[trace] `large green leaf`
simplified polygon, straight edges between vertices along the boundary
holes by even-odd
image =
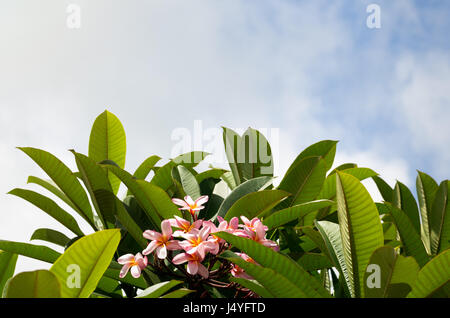
[[[326,169],[326,161],[321,157],[308,157],[299,161],[295,165],[290,168],[280,183],[278,189],[286,191],[292,194],[292,196],[282,202],[277,206],[277,210],[283,209],[292,206],[314,200],[320,192],[325,179]]]
[[[171,160],[174,164],[178,165],[182,165],[189,169],[195,167],[209,155],[210,155],[210,153],[202,151],[193,151],[191,152],[190,152],[179,155]]]
[[[10,191],[9,194],[15,195],[29,202],[37,207],[52,217],[56,220],[74,233],[79,236],[83,235],[83,233],[79,227],[75,219],[67,212],[60,207],[52,200],[45,196],[33,191],[24,189],[17,188]]]
[[[305,291],[304,291],[290,280],[284,276],[272,269],[253,264],[245,261],[240,257],[228,250],[219,255],[220,256],[237,265],[243,269],[263,286],[274,298],[305,298],[312,297],[307,295]]]
[[[419,270],[419,266],[413,257],[405,257],[396,253],[394,248],[388,246],[384,246],[375,250],[372,255],[365,273],[364,279],[365,283],[365,298],[403,298],[408,294],[417,277]],[[371,286],[369,280],[371,280],[371,275],[380,275],[374,279],[378,279],[380,284],[379,286]],[[377,268],[373,265],[379,266]]]
[[[384,240],[382,227],[377,208],[368,192],[358,179],[351,175],[338,171],[336,181],[338,216],[344,255],[351,284],[352,284],[355,297],[364,297],[364,274],[371,255],[379,247],[383,246]]]
[[[334,173],[329,175],[326,179],[320,192],[317,198],[320,199],[334,199],[336,195],[336,173]],[[342,170],[338,170],[346,173],[351,175],[355,177],[361,181],[368,178],[373,177],[377,175],[377,173],[371,169],[367,168],[359,167],[351,168]]]
[[[196,179],[199,184],[203,181],[210,178],[215,179],[221,179],[221,178],[227,171],[228,170],[216,168],[212,168],[212,169],[207,170],[200,173],[195,176]]]
[[[421,233],[420,226],[420,219],[419,212],[416,201],[413,195],[409,189],[402,182],[397,182],[394,189],[393,196],[393,205],[405,212],[405,213],[409,218],[414,228],[419,234]]]
[[[58,231],[50,229],[42,228],[35,230],[30,239],[31,240],[40,240],[50,242],[56,244],[60,246],[65,247],[70,240],[66,235]]]
[[[241,166],[238,165],[239,161],[238,157],[240,145],[242,140],[239,134],[231,129],[222,126],[223,130],[223,139],[225,151],[230,168],[234,181],[233,185],[238,186],[241,184],[242,176]]]
[[[297,263],[309,272],[322,269],[331,268],[333,265],[327,256],[326,256],[322,254],[315,253],[311,253],[307,252],[302,255],[297,261]]]
[[[254,241],[249,239],[240,237],[224,232],[220,232],[214,235],[216,235],[222,238],[249,256],[262,266],[269,268],[290,280],[295,285],[308,297],[329,297],[328,293],[315,278],[308,273],[297,263],[283,254],[278,253],[273,250]],[[261,284],[265,284],[256,277],[253,277],[257,279]]]
[[[237,162],[238,170],[242,172],[241,178],[241,182],[244,182],[248,180],[262,176],[273,176],[273,171],[274,167],[270,144],[269,143],[264,135],[257,130],[250,128],[248,128],[241,137],[241,142],[238,149]]]
[[[89,157],[98,163],[107,160],[115,162],[119,167],[123,169],[125,165],[126,155],[126,138],[124,129],[119,119],[113,114],[106,110],[96,118],[91,130],[89,142]],[[117,194],[121,181],[109,173],[108,176],[114,193]]]
[[[55,183],[59,188],[68,198],[72,203],[78,213],[95,229],[96,228],[92,211],[87,195],[77,178],[65,164],[53,155],[45,151],[36,148],[24,147],[25,148],[18,148],[24,152],[40,166]]]
[[[446,250],[436,256],[419,271],[417,278],[408,297],[415,298],[433,297],[450,298],[450,250]]]
[[[61,298],[61,285],[56,276],[48,270],[36,270],[38,271],[26,272],[18,274],[8,281],[5,287],[3,294],[4,298]]]
[[[55,274],[62,283],[61,290],[62,297],[75,298],[87,298],[94,290],[108,267],[120,241],[120,229],[114,229],[110,230],[104,230],[81,238],[71,245],[55,262],[49,271]],[[79,285],[73,284],[69,284],[73,276],[79,274]],[[79,272],[76,270],[78,265]]]
[[[400,236],[406,255],[414,257],[421,268],[428,262],[429,258],[427,254],[419,233],[415,229],[410,219],[405,212],[399,209],[393,205],[389,203],[385,203],[389,210]]]
[[[350,278],[345,259],[340,230],[339,224],[334,223],[327,221],[315,221],[315,224],[325,243],[328,250],[328,254],[326,254],[330,256],[332,262],[339,272],[341,278],[344,282],[344,289],[348,295],[354,295],[354,289],[352,284]]]
[[[171,200],[167,193],[162,189],[144,180],[137,180],[138,184],[144,192],[148,199],[154,212],[155,212],[160,216],[161,220],[166,219],[172,218],[176,215],[181,217],[182,215],[180,211],[176,206]]]
[[[134,196],[152,224],[154,229],[158,230],[160,227],[161,219],[157,213],[152,203],[144,190],[134,177],[126,171],[115,166],[111,165],[104,165],[112,172],[126,185],[128,189]],[[144,183],[146,181],[140,180]]]
[[[434,179],[428,175],[418,170],[418,175],[416,179],[416,187],[420,210],[421,216],[421,237],[426,249],[429,254],[431,253],[430,236],[430,225],[429,223],[432,209],[432,205],[434,201],[435,196],[438,189],[438,185]]]
[[[46,246],[35,245],[27,243],[0,240],[0,249],[4,251],[21,255],[49,263],[54,263],[61,255],[60,253]],[[142,277],[140,279],[136,279],[129,276],[129,275],[121,279],[119,278],[119,274],[121,266],[117,263],[113,261],[111,266],[106,271],[104,275],[109,278],[115,279],[140,288],[145,289],[147,285]]]
[[[200,187],[194,175],[185,167],[181,165],[177,165],[179,166],[174,167],[172,171],[172,175],[181,185],[185,194],[190,196],[194,201],[201,196]]]
[[[160,297],[161,298],[182,298],[187,295],[191,293],[195,292],[195,290],[191,290],[186,288],[180,288],[180,289],[170,292]]]
[[[4,250],[4,251],[21,255],[49,263],[53,263],[61,254],[54,250],[46,246],[42,246],[19,242],[15,242],[3,240],[0,240],[0,250]]]
[[[104,228],[107,228],[111,227],[109,223],[113,223],[114,221],[109,210],[105,209],[101,209],[101,205],[100,201],[104,200],[104,197],[98,194],[104,191],[114,193],[108,177],[108,173],[106,169],[99,165],[92,159],[82,154],[76,152],[72,150],[76,160],[76,163],[80,172],[82,179],[90,195],[93,204],[102,223]]]
[[[13,253],[7,252],[0,250],[0,294],[2,294],[3,289],[7,281],[12,277],[14,273],[17,260],[18,259],[18,255]]]
[[[136,179],[143,179],[143,180],[147,177],[150,172],[154,167],[157,162],[161,160],[161,157],[154,155],[153,155],[148,158],[138,167],[133,175]]]
[[[166,293],[174,287],[182,283],[181,281],[175,280],[170,280],[172,281],[167,281],[156,284],[149,287],[140,293],[136,298],[156,298],[160,297]]]
[[[326,200],[317,200],[296,205],[273,213],[264,219],[264,224],[270,229],[272,229],[290,222],[297,219],[300,219],[309,213],[313,212],[331,205],[334,201]]]
[[[28,183],[36,184],[44,188],[56,196],[60,199],[75,211],[78,211],[77,208],[70,200],[58,187],[52,180],[44,180],[40,178],[33,176],[29,176],[27,182]]]
[[[256,216],[260,217],[273,208],[280,202],[291,194],[281,190],[261,190],[263,191],[253,192],[245,195],[235,202],[230,208],[223,219],[228,220],[234,217],[246,216],[247,218],[251,219]]]
[[[433,254],[437,254],[449,248],[450,246],[450,185],[450,181],[446,180],[440,183],[440,185],[437,191],[435,200],[433,204],[432,211],[430,219],[430,235],[431,251]]]
[[[384,201],[388,202],[392,202],[393,196],[393,190],[391,186],[379,176],[373,176],[372,178],[374,181],[378,189],[384,200]]]
[[[217,215],[224,217],[227,212],[235,202],[244,196],[250,193],[259,191],[264,189],[272,183],[273,177],[262,176],[264,177],[260,177],[246,181],[235,188],[225,199],[220,206],[218,210]]]
[[[316,143],[308,147],[299,154],[291,165],[286,173],[287,175],[291,169],[295,168],[295,167],[299,162],[308,157],[314,157],[318,156],[324,158],[326,170],[330,169],[334,161],[336,150],[336,146],[338,141],[328,140],[324,140]]]

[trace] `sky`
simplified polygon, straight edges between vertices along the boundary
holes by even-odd
[[[148,156],[156,154],[166,159],[172,157],[177,148],[177,132],[186,131],[194,141],[196,128],[202,134],[189,150],[200,150],[212,143],[218,150],[222,144],[207,139],[222,126],[243,130],[248,126],[268,131],[276,162],[276,175],[281,177],[299,152],[309,145],[323,139],[339,140],[335,164],[352,162],[375,170],[392,185],[398,180],[415,190],[416,169],[424,171],[439,181],[450,178],[450,40],[450,2],[445,0],[347,1],[232,0],[150,1],[72,0],[12,1],[0,0],[0,164],[2,171],[0,182],[0,239],[28,242],[36,228],[53,228],[69,235],[58,223],[26,202],[5,193],[16,187],[41,190],[25,183],[29,175],[47,177],[17,146],[37,147],[53,153],[74,170],[75,164],[69,148],[87,154],[90,129],[96,117],[106,109],[118,115],[127,133],[127,169],[133,171]],[[50,267],[44,263],[20,257],[15,272]],[[369,28],[367,6],[376,3],[380,9],[380,28]],[[80,28],[70,28],[73,11],[66,12],[71,3],[80,9]],[[366,185],[376,201],[381,199],[373,184],[367,180]],[[50,243],[34,242],[62,251]],[[81,228],[89,232],[88,227],[78,218]]]

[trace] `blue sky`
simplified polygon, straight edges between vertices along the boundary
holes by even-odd
[[[39,169],[15,147],[30,146],[47,149],[75,168],[69,148],[86,153],[90,128],[96,116],[107,108],[121,118],[127,133],[128,152],[126,168],[133,170],[148,156],[154,154],[169,158],[175,144],[170,135],[179,127],[193,130],[194,120],[202,120],[204,128],[234,127],[279,128],[277,171],[280,176],[299,152],[311,143],[324,139],[340,140],[336,163],[350,161],[373,168],[392,184],[398,179],[414,188],[416,169],[427,172],[439,181],[450,177],[450,43],[450,1],[319,1],[117,1],[46,0],[37,2],[0,0],[0,105],[2,112],[0,119],[0,163],[4,170],[0,185],[0,238],[27,242],[36,227],[61,228],[57,223],[19,199],[4,194],[15,187],[25,187],[28,174],[43,176]],[[368,29],[366,6],[373,2],[381,7],[381,29]],[[66,8],[72,2],[81,7],[81,29],[68,29]],[[27,260],[19,263],[19,271],[48,265]],[[368,181],[367,186],[378,200],[373,185]]]

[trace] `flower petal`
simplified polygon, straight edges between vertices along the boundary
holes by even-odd
[[[155,231],[151,230],[147,230],[143,232],[143,237],[149,240],[158,240],[160,239],[162,235],[159,233]]]
[[[186,202],[182,200],[177,198],[173,198],[172,201],[175,204],[179,206],[185,207],[187,206]]]
[[[170,222],[167,220],[163,220],[161,223],[162,234],[168,238],[170,238],[172,235],[172,228]]]
[[[198,268],[197,273],[203,277],[208,279],[209,273],[207,269],[203,264],[199,263],[198,264]]]
[[[165,259],[167,256],[167,249],[165,245],[161,245],[163,246],[159,246],[156,250],[156,251],[158,258],[163,259]]]
[[[120,271],[119,276],[119,278],[121,278],[125,277],[128,272],[128,271],[131,266],[128,262],[127,264],[124,265]]]
[[[198,268],[199,263],[196,261],[189,261],[188,264],[187,268],[187,272],[192,275],[193,275],[197,274]]]
[[[146,249],[144,249],[142,253],[143,255],[147,255],[153,252],[155,249],[159,244],[157,241],[151,241],[148,245]]]
[[[187,195],[187,196],[184,197],[185,202],[190,206],[193,206],[195,203],[191,197]]]
[[[208,201],[209,197],[206,195],[202,196],[200,196],[195,202],[196,205],[199,206],[200,206]]]
[[[135,258],[133,254],[126,254],[118,258],[117,262],[122,265],[126,264],[127,263],[132,262],[134,259]]]
[[[176,265],[178,265],[187,262],[187,261],[192,258],[186,253],[180,253],[173,258],[172,262]]]
[[[135,265],[133,266],[132,266],[130,271],[132,276],[135,278],[139,278],[141,274],[141,268],[139,266]]]
[[[179,243],[179,241],[175,240],[171,240],[166,243],[166,248],[169,250],[177,250],[182,249],[182,248]]]

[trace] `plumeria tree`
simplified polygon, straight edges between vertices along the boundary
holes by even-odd
[[[407,186],[398,181],[392,188],[374,170],[351,163],[333,167],[337,141],[328,140],[320,141],[308,147],[297,156],[276,187],[273,183],[273,160],[270,146],[263,134],[250,127],[242,136],[228,128],[223,128],[223,138],[229,170],[212,167],[202,171],[197,166],[209,153],[196,151],[183,154],[162,164],[160,156],[150,155],[133,173],[125,170],[126,148],[125,130],[115,115],[105,110],[94,122],[89,139],[89,151],[87,156],[71,149],[77,168],[74,172],[55,156],[43,150],[29,147],[19,148],[43,169],[48,178],[30,176],[27,181],[46,191],[49,196],[24,188],[13,189],[8,193],[29,202],[66,227],[65,233],[47,228],[37,229],[30,237],[31,243],[0,240],[0,287],[3,297],[104,297],[112,298],[133,297],[143,298],[173,297],[318,297],[448,297],[450,293],[450,227],[449,180],[444,180],[439,184],[429,175],[418,171],[415,196]],[[50,263],[50,269],[13,274],[18,254]],[[372,178],[383,198],[383,202],[375,202],[361,181]],[[81,230],[78,222],[84,222],[90,231]],[[127,192],[119,199],[119,187]],[[34,241],[48,242],[43,246]]]

